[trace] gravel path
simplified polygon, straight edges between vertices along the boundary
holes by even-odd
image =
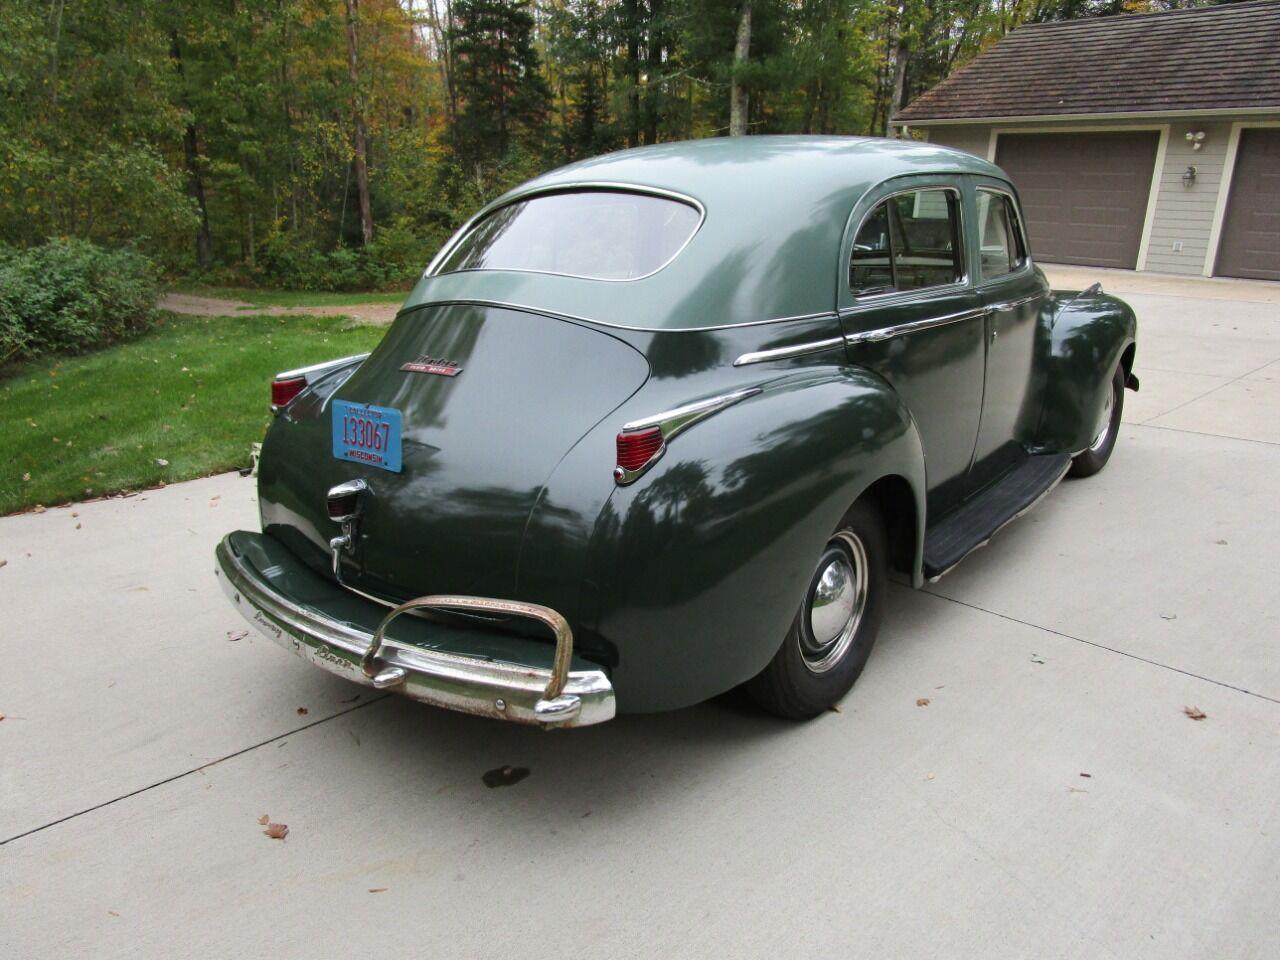
[[[163,309],[182,314],[205,316],[223,316],[251,312],[255,314],[276,316],[311,315],[347,316],[372,324],[389,324],[394,318],[399,305],[392,303],[375,303],[344,305],[296,307],[270,306],[256,306],[247,302],[169,292],[158,305]]]

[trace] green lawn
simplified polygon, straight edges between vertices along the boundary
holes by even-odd
[[[269,422],[269,381],[280,370],[370,350],[381,338],[386,328],[355,325],[341,317],[179,317],[169,314],[157,330],[137,340],[84,356],[36,362],[0,382],[0,400],[5,438],[0,459],[0,516],[39,504],[48,505],[202,476],[248,465],[250,444],[261,439]]]
[[[324,306],[344,306],[364,304],[402,303],[408,297],[408,291],[376,292],[305,292],[268,289],[191,285],[177,285],[172,292],[204,297],[242,301],[260,307],[276,306],[293,307]]]

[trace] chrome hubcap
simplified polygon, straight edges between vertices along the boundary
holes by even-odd
[[[835,666],[847,652],[856,634],[866,605],[867,593],[867,567],[866,552],[861,540],[850,531],[842,531],[831,541],[823,555],[806,601],[806,608],[800,632],[801,653],[808,669],[815,673],[825,672]]]
[[[1108,392],[1098,422],[1094,440],[1090,446],[1090,451],[1095,453],[1102,449],[1108,441],[1111,430],[1111,420],[1115,402],[1115,389],[1113,385]]]

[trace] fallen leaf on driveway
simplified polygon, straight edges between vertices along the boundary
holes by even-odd
[[[1090,773],[1082,772],[1078,775],[1083,778],[1092,778],[1092,775]]]
[[[929,698],[917,698],[916,702],[916,706],[920,707],[924,707],[928,706],[931,702]]]
[[[503,766],[486,772],[482,776],[482,780],[487,787],[492,788],[514,785],[529,776],[530,770],[524,767]]]
[[[287,836],[289,829],[287,825],[280,823],[268,823],[264,832],[269,838],[282,840]]]
[[[839,704],[831,704],[828,709],[831,712],[841,713],[842,712]]]
[[[6,716],[2,713],[0,713],[0,721],[3,721],[5,717]]]
[[[32,512],[38,514],[42,514],[46,512],[46,508],[42,504],[38,504],[34,507]]]
[[[1197,707],[1187,706],[1184,709],[1184,714],[1190,719],[1198,721],[1205,719],[1208,715]]]
[[[305,707],[298,707],[296,712],[300,716],[306,716],[309,712],[308,708],[304,706]]]
[[[1214,542],[1218,545],[1228,545],[1228,541],[1224,539],[1220,539]]]
[[[1041,657],[1037,654],[1033,653],[1030,658],[1030,662],[1043,665],[1046,661]]]
[[[229,641],[235,642],[242,639],[248,635],[248,630],[243,630],[241,631],[228,631],[226,636]]]
[[[269,822],[269,814],[264,814],[258,819],[258,824],[266,826]]]
[[[0,559],[0,568],[6,566],[8,562],[7,559]]]
[[[377,888],[369,888],[368,892],[372,894],[386,892],[388,888],[384,887],[379,887]]]
[[[1164,614],[1160,614],[1161,619],[1169,621],[1176,620],[1178,615],[1174,614]]]

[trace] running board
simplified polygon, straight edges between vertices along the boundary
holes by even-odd
[[[974,550],[986,544],[997,531],[1030,509],[1060,481],[1070,467],[1071,456],[1064,454],[1030,456],[988,489],[960,507],[926,532],[924,551],[923,571],[926,578],[932,581],[942,576]]]

